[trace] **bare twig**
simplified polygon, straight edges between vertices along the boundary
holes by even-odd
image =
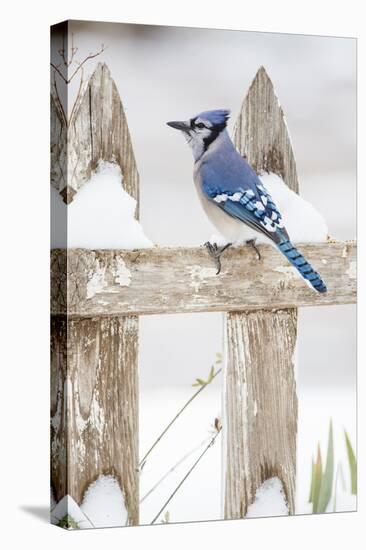
[[[149,497],[166,478],[172,473],[188,458],[195,452],[211,439],[211,436],[207,437],[187,453],[165,473],[141,499],[140,504]]]
[[[80,82],[79,87],[76,98],[71,111],[70,118],[70,122],[71,122],[74,112],[77,107],[78,103],[79,105],[79,100],[81,96],[81,93],[84,82],[84,69],[82,69],[81,74]]]
[[[57,65],[51,62],[50,64],[54,71],[53,76],[54,81],[55,97],[58,104],[63,115],[64,120],[68,127],[68,118],[65,113],[63,106],[59,97],[56,80],[56,72],[66,85],[70,84],[74,77],[81,71],[81,77],[78,92],[73,106],[71,112],[69,120],[71,120],[80,98],[84,82],[84,65],[87,61],[101,55],[105,50],[106,48],[103,43],[100,50],[95,53],[90,52],[88,56],[81,62],[74,60],[74,58],[78,50],[78,48],[74,46],[74,36],[72,32],[70,60],[65,52],[65,44],[57,51],[62,59],[64,65],[68,69],[72,63],[76,63],[77,67],[72,74],[70,78],[65,77],[60,69],[61,63]]]
[[[105,51],[106,47],[102,44],[100,51],[99,51],[96,53],[95,54],[91,53],[80,63],[78,63],[78,67],[75,70],[71,76],[68,80],[67,83],[70,83],[74,77],[75,77],[78,72],[88,60],[92,59],[100,55]]]
[[[73,59],[78,51],[78,47],[74,46],[74,35],[72,32],[71,37],[71,41],[70,60],[68,54],[66,54],[65,45],[65,41],[63,41],[63,47],[58,50],[58,54],[59,54],[62,60],[63,64],[66,68],[71,67],[72,63],[76,63],[78,65],[68,80],[60,70],[61,63],[57,65],[51,62],[51,66],[58,75],[63,79],[66,84],[69,84],[83,66],[87,61],[96,57],[100,55],[105,51],[106,47],[101,43],[101,48],[98,52],[94,53],[90,52],[88,56],[87,55],[81,63]]]
[[[59,96],[55,75],[54,74],[53,82],[55,93],[56,94],[53,94],[54,99],[60,111],[64,121],[64,124],[65,122],[67,127],[67,119],[66,114],[63,107],[61,100]]]
[[[216,372],[212,374],[207,382],[201,381],[199,390],[195,392],[192,396],[183,406],[165,428],[158,437],[153,444],[149,449],[141,460],[139,464],[140,472],[145,465],[145,463],[147,458],[162,438],[167,432],[183,412],[196,397],[210,384],[217,375],[221,372],[222,368],[219,368]]]
[[[71,53],[69,62],[68,60],[68,54],[66,57],[65,52],[65,48],[64,44],[63,47],[58,50],[58,52],[63,61],[63,64],[67,67],[68,67],[73,63],[74,57],[78,50],[78,48],[74,46],[74,33],[72,33],[71,36]]]
[[[168,499],[163,506],[156,515],[150,524],[154,524],[166,507],[171,501],[180,488],[195,468],[206,453],[213,445],[216,439],[222,430],[221,425],[218,431],[213,437],[208,445],[194,463],[187,473],[182,479]]]
[[[64,81],[67,85],[69,82],[62,73],[59,69],[58,66],[54,65],[51,61],[51,66],[59,75]]]
[[[101,48],[98,52],[94,53],[95,54],[91,53],[81,62],[74,61],[76,62],[78,66],[77,67],[72,74],[70,78],[67,79],[62,73],[59,68],[60,67],[51,62],[51,66],[59,75],[64,81],[68,85],[87,61],[96,57],[100,55],[105,51],[106,47],[102,44]],[[72,63],[70,62],[71,63],[66,63],[67,67]],[[61,52],[64,50],[60,50]],[[72,57],[73,59],[73,54]]]

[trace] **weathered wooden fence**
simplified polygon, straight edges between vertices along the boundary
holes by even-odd
[[[87,278],[88,271],[81,255],[64,250],[53,250],[51,260],[51,280],[52,294],[56,293],[58,307],[51,306],[51,469],[52,487],[56,501],[69,494],[80,505],[86,489],[100,474],[113,474],[118,480],[124,495],[129,524],[137,526],[139,519],[138,434],[138,316],[119,313],[102,317],[97,313],[70,317],[70,307],[73,302],[73,293],[77,294],[79,281],[73,278],[72,272],[79,268]],[[70,203],[78,189],[89,179],[100,160],[112,161],[120,166],[123,177],[121,184],[128,193],[138,201],[139,179],[126,119],[116,86],[106,65],[100,63],[78,98],[69,121],[63,115],[57,90],[51,89],[51,182],[58,190],[66,203]]]
[[[327,282],[328,293],[320,295],[311,290],[293,272],[284,258],[269,246],[261,246],[262,261],[258,262],[252,250],[245,246],[228,250],[219,277],[204,248],[159,248],[139,250],[53,250],[51,259],[52,275],[52,389],[51,393],[52,485],[57,501],[69,493],[79,504],[87,487],[100,474],[110,473],[116,476],[124,493],[130,524],[138,525],[138,315],[211,311],[226,311],[225,434],[225,518],[244,517],[257,489],[265,479],[275,475],[282,480],[291,515],[295,510],[297,403],[294,369],[294,354],[297,332],[297,307],[354,303],[356,299],[355,243],[331,242],[298,246]],[[52,95],[52,182],[68,203],[80,187],[87,180],[101,158],[120,164],[125,189],[138,200],[138,176],[126,120],[116,87],[106,66],[99,64],[72,114],[73,119],[66,124],[59,112],[57,96]],[[290,188],[298,192],[296,166],[282,111],[265,70],[260,68],[250,88],[235,128],[235,141],[239,150],[258,171],[265,170],[279,173]]]
[[[243,518],[254,499],[256,491],[266,479],[276,476],[282,481],[290,513],[294,515],[295,507],[297,413],[298,411],[294,367],[294,357],[297,333],[297,309],[293,307],[286,309],[268,309],[269,304],[264,309],[257,312],[242,311],[227,315],[227,335],[228,349],[226,395],[226,424],[227,456],[225,490],[225,518]],[[234,140],[239,151],[258,173],[265,171],[279,174],[287,185],[295,192],[299,190],[295,161],[282,110],[275,95],[272,84],[264,68],[260,68],[245,99],[236,126]]]

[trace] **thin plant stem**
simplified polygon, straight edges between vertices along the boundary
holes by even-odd
[[[207,437],[187,453],[173,466],[160,478],[140,500],[140,504],[153,493],[154,490],[172,473],[188,458],[196,451],[202,447],[206,443],[207,443],[211,436]]]
[[[167,432],[183,412],[189,405],[213,380],[221,371],[222,369],[220,367],[212,377],[210,381],[201,386],[198,391],[195,392],[191,397],[178,412],[175,416],[161,433],[149,449],[141,460],[139,464],[140,471],[142,468],[147,458],[162,438]]]
[[[70,84],[70,83],[79,71],[87,61],[101,55],[106,49],[103,44],[101,48],[97,53],[92,54],[91,52],[81,63],[77,62],[77,67],[72,74],[70,78],[66,78],[59,69],[57,65],[53,64],[52,62],[50,63],[52,68],[56,71],[66,84]]]
[[[152,521],[150,525],[154,524],[166,507],[169,504],[180,488],[203,457],[206,453],[213,445],[216,439],[222,430],[221,425],[217,432],[213,437],[208,445],[194,463],[187,473],[182,479],[168,499],[160,510],[156,515]]]

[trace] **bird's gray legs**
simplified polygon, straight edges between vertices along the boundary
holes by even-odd
[[[221,256],[224,251],[232,245],[232,243],[227,243],[224,247],[220,247],[215,243],[206,242],[205,245],[210,255],[215,261],[217,269],[217,276],[221,271]],[[246,240],[246,244],[251,246],[255,250],[258,261],[261,259],[261,255],[255,243],[255,239],[251,239],[247,241]]]
[[[255,239],[251,239],[247,241],[246,240],[246,244],[252,246],[256,253],[258,261],[259,260],[261,259],[261,255],[255,243],[256,243]]]
[[[221,269],[221,262],[220,258],[222,253],[228,248],[230,247],[232,243],[228,243],[224,246],[222,247],[218,247],[216,243],[214,243],[206,242],[205,245],[210,255],[215,261],[215,262],[217,269],[217,275],[220,273]]]

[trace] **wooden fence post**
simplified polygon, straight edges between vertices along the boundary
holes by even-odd
[[[68,494],[80,505],[87,487],[102,474],[113,475],[119,482],[124,498],[129,525],[139,524],[138,423],[138,319],[136,315],[70,316],[70,307],[78,297],[79,287],[72,278],[76,262],[80,262],[70,250],[53,251],[52,260],[52,289],[58,303],[58,314],[53,314],[51,321],[51,484],[56,503]],[[123,177],[122,187],[138,201],[139,180],[127,123],[118,91],[105,64],[99,64],[78,97],[69,121],[63,112],[59,92],[53,83],[51,94],[51,183],[56,187],[67,204],[73,200],[79,188],[89,179],[101,159],[119,164]],[[84,278],[87,274],[87,265],[78,265]],[[68,291],[72,286],[73,294]]]
[[[297,402],[294,368],[294,356],[297,332],[297,308],[278,310],[241,311],[227,314],[226,330],[227,356],[225,391],[226,450],[225,455],[225,489],[224,516],[228,519],[241,518],[246,515],[248,507],[254,500],[256,491],[266,479],[276,476],[282,481],[290,515],[295,513]],[[244,102],[235,128],[234,141],[240,152],[258,172],[266,171],[278,173],[291,189],[298,192],[298,184],[295,161],[283,113],[266,70],[262,66],[253,81]]]

